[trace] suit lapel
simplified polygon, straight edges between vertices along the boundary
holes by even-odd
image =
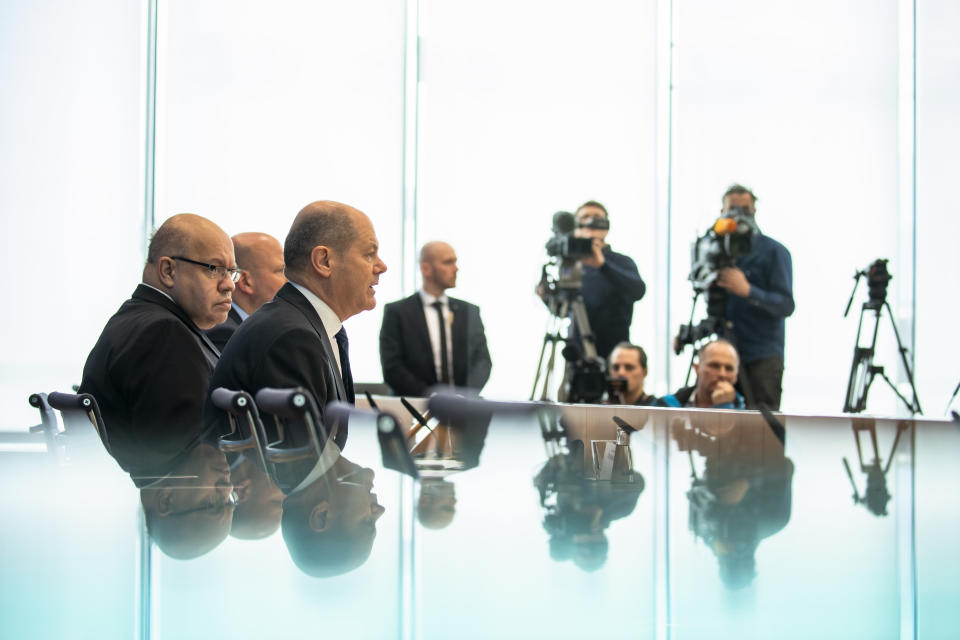
[[[424,307],[423,300],[418,292],[407,298],[407,309],[413,331],[410,340],[413,344],[409,345],[415,349],[414,353],[418,351],[425,354],[429,362],[429,369],[434,372],[433,376],[435,381],[435,376],[434,356],[425,314],[432,311]]]
[[[337,371],[335,366],[336,360],[328,335],[315,309],[308,299],[295,287],[289,281],[281,288],[276,297],[287,302],[297,309],[306,319],[319,337],[326,356],[327,364],[335,384],[337,399],[347,402],[347,397],[343,383],[341,372]]]
[[[448,297],[449,304],[453,317],[452,330],[453,364],[454,384],[458,386],[465,386],[467,375],[467,323],[466,310],[461,301]]]
[[[171,312],[187,326],[196,337],[202,346],[206,347],[212,355],[214,364],[219,360],[220,352],[205,333],[199,329],[185,311],[171,299],[157,290],[141,283],[136,289],[132,297],[140,299],[157,304]]]

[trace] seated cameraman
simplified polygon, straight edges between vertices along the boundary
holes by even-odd
[[[593,239],[593,254],[580,260],[583,270],[581,294],[595,341],[598,355],[606,360],[617,343],[629,340],[629,328],[632,321],[634,303],[642,298],[645,292],[645,284],[639,274],[635,262],[628,256],[614,252],[604,241],[609,231],[608,213],[603,205],[595,201],[587,201],[576,210],[578,227],[575,231],[576,237],[588,237]]]
[[[733,387],[737,380],[739,364],[739,357],[736,350],[729,341],[718,339],[704,345],[698,352],[697,361],[692,365],[697,374],[696,385],[682,388],[673,394],[665,396],[656,402],[656,406],[671,407],[683,407],[741,409],[745,408],[743,396]]]
[[[651,406],[656,403],[657,398],[644,392],[644,382],[647,375],[647,355],[641,347],[628,342],[622,342],[616,345],[609,358],[608,375],[612,378],[619,378],[625,380],[626,386],[617,398],[615,393],[609,399],[609,403],[644,406]]]
[[[782,244],[757,230],[752,237],[750,252],[737,260],[736,267],[722,269],[715,283],[731,294],[726,306],[726,318],[733,323],[733,332],[742,360],[742,374],[747,380],[753,406],[763,403],[773,410],[780,409],[784,360],[785,318],[793,313],[795,306],[792,291],[792,262],[790,253]],[[722,199],[724,215],[739,207],[751,217],[755,215],[756,196],[744,186],[735,184],[728,188]]]

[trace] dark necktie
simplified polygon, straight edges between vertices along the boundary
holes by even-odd
[[[355,404],[354,385],[350,366],[348,353],[349,345],[348,338],[344,327],[342,327],[335,335],[338,346],[341,366],[343,384],[348,403]]]
[[[438,316],[440,331],[441,374],[440,379],[440,384],[450,384],[449,367],[449,357],[447,348],[446,329],[446,325],[441,302],[437,301],[431,305],[436,311]]]

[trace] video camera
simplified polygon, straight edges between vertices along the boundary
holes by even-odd
[[[756,229],[753,217],[745,207],[734,207],[723,214],[706,233],[695,241],[692,247],[690,280],[696,292],[704,292],[713,284],[722,268],[735,266],[737,259],[746,255],[751,251],[752,237]]]
[[[552,228],[554,235],[546,244],[546,249],[549,256],[558,257],[564,260],[576,260],[592,255],[592,238],[582,238],[574,236],[574,232],[578,225],[574,214],[564,211],[560,211],[554,214]],[[609,221],[605,218],[592,218],[582,227],[592,229],[609,230]]]
[[[695,343],[714,334],[724,338],[727,292],[715,284],[721,269],[735,266],[737,259],[748,254],[752,246],[752,238],[756,228],[753,216],[745,207],[734,207],[723,214],[704,235],[696,239],[692,246],[690,280],[696,295],[707,293],[707,317],[698,324],[689,323],[680,326],[674,348],[675,353],[679,354],[686,345]]]

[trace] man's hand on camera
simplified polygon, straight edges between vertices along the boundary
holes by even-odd
[[[750,284],[742,270],[736,267],[728,267],[720,270],[716,283],[719,286],[739,297],[747,297],[750,292]]]
[[[736,398],[736,392],[733,385],[729,382],[725,381],[720,381],[715,386],[711,394],[711,400],[714,405],[733,403]]]
[[[596,238],[592,238],[592,255],[581,259],[580,261],[582,265],[592,267],[598,269],[602,267],[605,262],[605,258],[602,251],[604,244],[603,239],[594,237]]]

